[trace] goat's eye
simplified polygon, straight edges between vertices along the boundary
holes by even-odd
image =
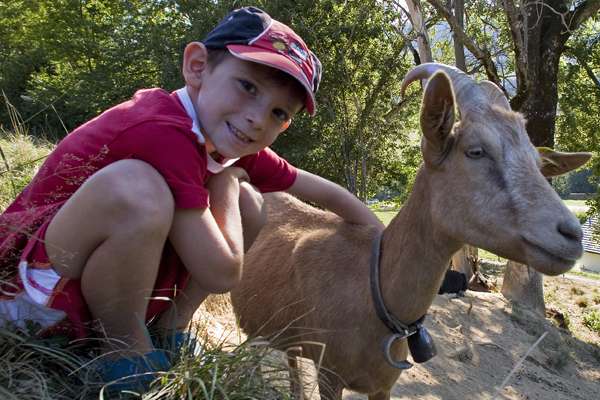
[[[471,147],[473,148],[469,148],[466,152],[466,156],[473,159],[477,159],[481,158],[485,155],[485,151],[480,147]]]

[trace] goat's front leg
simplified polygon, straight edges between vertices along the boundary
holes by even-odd
[[[301,375],[297,357],[302,357],[302,350],[301,346],[295,346],[286,349],[286,352],[289,369],[290,379],[290,388],[293,399],[298,400],[305,400],[304,394],[302,375]]]
[[[386,390],[371,394],[368,396],[368,400],[390,400],[391,396],[391,394],[389,390]]]

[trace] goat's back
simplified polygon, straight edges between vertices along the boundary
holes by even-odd
[[[353,329],[348,324],[348,313],[356,314],[355,307],[371,307],[368,301],[356,301],[370,298],[368,274],[371,241],[375,234],[374,228],[346,223],[336,215],[312,207],[286,194],[278,193],[265,195],[265,199],[268,209],[268,221],[245,258],[242,282],[231,293],[233,306],[242,328],[250,336],[268,336],[277,334],[283,348],[291,341],[311,340],[328,341],[326,337],[310,330],[318,327],[320,332]]]

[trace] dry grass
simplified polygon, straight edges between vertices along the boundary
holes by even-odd
[[[86,383],[93,380],[89,370],[81,369],[87,360],[76,353],[74,345],[70,345],[60,338],[41,339],[3,327],[0,331],[0,398],[7,400],[33,400],[90,399],[99,387]]]
[[[70,342],[64,338],[57,337],[43,339],[10,329],[0,329],[0,398],[4,400],[75,400],[129,398],[142,398],[148,400],[179,400],[183,399],[222,400],[262,399],[267,400],[284,400],[289,398],[290,379],[288,371],[266,341],[245,342],[236,346],[232,346],[223,341],[218,342],[206,336],[207,328],[196,325],[193,329],[200,345],[183,349],[179,360],[170,370],[163,373],[153,382],[149,391],[143,394],[106,394],[94,369],[94,361],[97,357],[97,340]]]

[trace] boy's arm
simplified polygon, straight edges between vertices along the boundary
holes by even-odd
[[[351,193],[337,184],[318,176],[303,170],[299,169],[297,177],[295,181],[287,192],[335,213],[348,222],[352,223],[375,226],[382,231],[385,227],[382,223],[369,208]]]
[[[214,293],[220,293],[228,291],[238,283],[241,277],[244,248],[243,234],[239,206],[239,192],[240,180],[246,180],[245,172],[238,168],[227,168],[222,172],[212,177],[209,182],[208,187],[210,191],[211,205],[210,209],[176,209],[169,238],[181,260],[197,283],[202,285],[205,290]]]

